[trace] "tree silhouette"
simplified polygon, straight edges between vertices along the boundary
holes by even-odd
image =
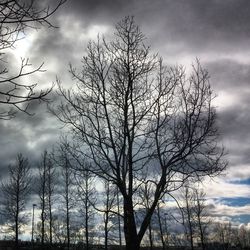
[[[101,178],[112,181],[118,188],[123,198],[123,206],[124,232],[127,249],[137,250],[148,227],[152,216],[159,200],[165,194],[182,186],[186,179],[195,176],[199,178],[216,175],[224,169],[225,164],[221,159],[224,150],[217,146],[217,132],[215,124],[216,119],[215,110],[212,106],[213,95],[208,80],[208,74],[198,62],[192,67],[192,73],[188,76],[182,67],[167,67],[163,65],[163,61],[155,55],[151,55],[150,50],[144,43],[145,37],[135,23],[133,17],[127,17],[116,25],[115,38],[110,42],[100,38],[95,42],[90,42],[87,48],[87,55],[83,57],[82,69],[79,73],[72,65],[70,71],[76,82],[76,87],[66,91],[58,80],[59,93],[63,99],[62,103],[53,111],[56,116],[71,129],[73,141],[70,154],[75,154],[75,158],[85,157],[91,162],[89,171]],[[137,192],[140,185],[146,182],[152,183],[153,199],[141,223],[137,225],[135,220]],[[147,168],[154,173],[145,179],[143,173]]]
[[[40,163],[38,168],[39,174],[38,186],[39,188],[38,192],[40,200],[41,217],[41,243],[43,247],[44,245],[45,239],[48,234],[49,244],[52,245],[52,237],[53,239],[52,232],[52,226],[53,222],[52,207],[54,200],[54,195],[56,180],[56,176],[55,169],[53,165],[52,156],[45,150],[41,157],[42,157],[42,159]]]
[[[50,10],[49,6],[43,8],[39,8],[37,2],[34,0],[29,1],[15,0],[2,0],[0,3],[0,106],[0,119],[9,119],[14,117],[18,110],[29,114],[28,109],[30,102],[35,100],[44,101],[48,101],[47,95],[53,89],[51,88],[43,90],[38,89],[37,83],[28,83],[26,77],[35,73],[41,72],[45,71],[42,69],[43,63],[36,68],[32,68],[29,59],[21,58],[21,64],[17,72],[9,72],[5,56],[4,56],[8,49],[15,49],[15,45],[19,40],[24,38],[25,33],[27,29],[35,29],[42,25],[46,25],[48,27],[54,27],[49,19],[66,0],[60,0],[54,8]]]
[[[95,182],[92,174],[90,171],[83,169],[83,171],[77,171],[74,177],[75,184],[76,188],[76,201],[78,205],[78,212],[81,218],[81,224],[80,222],[81,227],[84,231],[84,235],[85,249],[88,250],[90,249],[91,239],[93,238],[91,234],[93,234],[94,220],[95,214],[94,208],[96,201],[96,195]],[[86,162],[82,164],[87,164]]]
[[[26,214],[22,214],[21,212],[25,211],[25,206],[26,200],[30,192],[31,188],[31,176],[30,167],[27,159],[22,156],[22,154],[18,154],[15,164],[9,166],[9,176],[7,180],[2,181],[1,185],[1,189],[3,193],[4,197],[3,204],[3,209],[2,213],[5,217],[11,228],[10,228],[15,234],[15,244],[17,250],[18,246],[19,233],[21,226],[25,223],[27,219]]]

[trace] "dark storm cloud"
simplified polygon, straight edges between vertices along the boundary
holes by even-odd
[[[66,3],[66,8],[62,9],[62,14],[67,16],[68,15],[75,17],[79,20],[84,24],[95,23],[100,21],[108,23],[110,22],[117,21],[117,18],[120,18],[120,16],[125,14],[129,9],[131,12],[131,6],[133,6],[136,1],[132,0],[125,1],[121,0],[115,0],[117,1],[109,0],[92,0],[94,1],[85,0],[81,1],[77,0],[71,0]]]
[[[30,55],[32,62],[38,64],[44,61],[47,71],[38,78],[38,82],[52,83],[57,75],[61,80],[63,84],[70,83],[64,78],[69,77],[68,68],[68,62],[79,63],[84,52],[89,38],[85,36],[93,25],[107,25],[112,26],[126,15],[134,15],[136,20],[149,39],[149,43],[153,44],[154,50],[159,50],[160,54],[168,60],[168,55],[175,55],[181,59],[182,54],[190,54],[193,60],[202,51],[206,66],[210,73],[212,86],[219,92],[222,88],[226,91],[237,91],[242,103],[241,90],[247,87],[250,76],[249,64],[242,64],[232,59],[211,60],[210,55],[221,50],[239,51],[249,42],[250,34],[249,28],[250,24],[250,1],[235,1],[231,0],[225,1],[213,0],[209,1],[193,0],[188,1],[184,0],[175,1],[165,0],[150,1],[144,0],[115,1],[111,0],[104,1],[98,0],[89,1],[69,0],[54,17],[54,22],[61,28],[55,29],[47,29],[43,28],[34,34],[35,38],[30,49]],[[241,102],[237,107],[225,110],[219,114],[221,130],[225,137],[236,143],[247,137],[249,118],[249,110],[246,99],[245,107]],[[40,115],[31,117],[22,116],[15,120],[15,123],[21,124],[25,127],[31,128],[38,133],[50,133],[50,129],[44,132],[44,120],[49,124],[51,119],[45,119],[47,115],[43,106],[34,111]],[[31,108],[37,108],[34,103]],[[244,114],[242,119],[239,114]]]
[[[218,118],[220,129],[223,130],[223,134],[227,137],[233,138],[237,138],[242,142],[247,139],[246,137],[250,136],[249,126],[250,122],[250,100],[245,98],[248,98],[243,96],[245,95],[241,95],[242,99],[239,103],[239,104],[232,107],[230,105],[230,107],[218,112]]]
[[[91,25],[107,25],[112,26],[126,15],[134,15],[136,20],[149,39],[149,43],[152,44],[155,50],[159,50],[160,54],[173,55],[192,54],[193,59],[197,56],[201,58],[204,52],[207,56],[208,51],[212,53],[230,51],[240,51],[244,48],[248,48],[250,40],[250,2],[246,0],[229,0],[225,1],[215,0],[208,1],[204,0],[180,0],[176,1],[168,0],[159,0],[155,1],[147,0],[130,0],[126,1],[118,0],[91,0],[69,0],[60,8],[56,15],[53,16],[52,21],[61,28],[55,30],[51,29],[42,29],[32,49],[32,54],[43,57],[51,55],[71,61],[75,51],[82,39],[79,33],[72,34],[71,31],[74,30],[76,25],[80,25],[80,30],[83,34]],[[63,26],[67,22],[67,29]],[[85,44],[81,47],[84,51]]]
[[[107,25],[113,28],[114,25],[126,15],[134,15],[136,21],[148,38],[148,43],[167,60],[171,60],[170,56],[177,58],[175,62],[187,55],[190,57],[190,64],[196,57],[205,60],[214,54],[240,52],[244,49],[247,49],[250,42],[250,2],[241,0],[237,1],[230,0],[226,1],[210,0],[212,1],[198,0],[192,0],[188,1],[182,0],[177,1],[165,0],[149,1],[151,0],[105,1],[98,0],[88,1],[70,0],[64,5],[54,17],[54,22],[61,28],[54,30],[42,30],[37,37],[31,50],[33,57],[42,58],[52,58],[57,59],[57,67],[60,62],[66,65],[77,57],[81,58],[86,46],[86,42],[90,39],[85,40],[82,35],[91,29],[91,25]]]
[[[237,165],[246,164],[250,165],[250,157],[249,155],[250,147],[249,143],[250,139],[250,133],[249,129],[250,119],[250,100],[246,98],[244,102],[244,99],[242,95],[243,100],[236,105],[223,110],[218,113],[218,122],[220,131],[224,140],[226,149],[228,152],[228,156],[227,156],[230,160],[230,165]]]
[[[216,61],[212,61],[205,65],[208,70],[211,76],[211,84],[219,94],[218,99],[223,98],[228,95],[223,107],[222,103],[218,112],[218,121],[219,129],[223,139],[226,149],[228,152],[229,166],[246,165],[244,164],[250,165],[250,159],[249,155],[250,147],[249,143],[250,139],[250,132],[249,128],[250,120],[250,99],[249,97],[250,93],[249,89],[250,83],[250,65],[245,63],[241,63],[231,60],[220,60]]]
[[[8,165],[14,163],[15,160],[18,153],[22,153],[26,157],[28,158],[30,163],[33,167],[37,167],[37,163],[40,159],[41,154],[45,150],[50,150],[57,141],[60,133],[60,127],[55,118],[50,114],[46,111],[46,105],[38,102],[33,102],[30,106],[29,112],[36,115],[29,116],[23,113],[19,113],[13,120],[0,123],[0,145],[1,149],[0,156],[1,161],[0,166],[0,174],[1,176],[6,172]]]
[[[220,95],[216,99],[224,98],[224,96],[228,96],[224,104],[221,104],[218,111],[218,121],[219,129],[222,135],[226,148],[228,152],[229,164],[232,165],[250,164],[250,159],[249,155],[250,147],[249,143],[250,139],[250,132],[249,128],[250,120],[250,97],[249,99],[250,91],[249,87],[250,85],[250,65],[245,63],[240,63],[235,60],[223,60],[212,61],[204,65],[206,66],[211,76],[211,84]]]
[[[219,126],[232,160],[230,164],[250,164],[249,149],[250,134],[249,130],[250,118],[250,99],[246,90],[249,89],[250,65],[235,59],[232,54],[239,53],[244,56],[249,55],[250,33],[250,0],[229,0],[225,1],[219,0],[177,0],[127,0],[91,0],[68,0],[52,18],[53,23],[60,27],[56,29],[49,29],[43,28],[33,33],[34,37],[28,53],[32,63],[39,65],[40,63],[45,62],[44,68],[48,71],[36,77],[38,84],[51,84],[58,76],[64,85],[72,83],[68,70],[68,63],[71,62],[80,68],[80,61],[84,53],[88,40],[93,37],[88,35],[94,25],[108,27],[108,32],[113,33],[113,25],[127,15],[134,15],[136,21],[148,38],[148,43],[152,45],[153,50],[156,51],[168,61],[174,56],[174,62],[180,62],[186,54],[190,63],[197,57],[204,63],[211,76],[211,83],[216,92],[222,91],[229,93],[236,93],[238,100],[238,105],[223,108],[218,111]],[[0,156],[1,160],[0,171],[4,171],[8,163],[20,152],[29,157],[32,162],[37,161],[43,150],[53,145],[56,141],[61,131],[57,121],[46,110],[46,106],[34,102],[30,107],[30,111],[36,113],[35,117],[20,114],[13,120],[6,122],[0,121],[0,143],[1,149]],[[16,63],[11,66],[15,67]]]
[[[250,1],[220,1],[216,0],[208,1],[201,1],[197,0],[187,1],[183,0],[181,1],[167,1],[164,8],[160,8],[160,15],[157,9],[155,10],[154,14],[157,18],[160,25],[160,32],[168,39],[185,45],[185,49],[193,52],[199,50],[203,51],[208,49],[213,51],[232,49],[231,46],[235,46],[234,49],[239,50],[239,45],[243,46],[244,43],[246,47],[249,41],[250,30],[249,29],[250,17],[249,13],[250,5]]]
[[[250,85],[250,69],[249,64],[245,63],[241,63],[231,59],[220,59],[222,60],[213,61],[209,61],[211,62],[205,64],[205,67],[208,71],[211,77],[214,84],[215,88],[219,90],[222,89],[229,91],[242,91],[242,89],[247,89]]]
[[[67,61],[68,59],[68,61],[73,58],[75,53],[74,49],[76,46],[75,42],[76,43],[78,43],[77,38],[74,43],[71,39],[67,38],[64,32],[68,32],[67,31],[60,29],[51,29],[47,30],[43,29],[38,33],[36,35],[34,41],[30,50],[32,51],[32,58],[37,61],[41,61],[41,60],[45,61],[45,63],[44,67],[49,64],[51,60],[55,61],[61,65]],[[50,69],[47,70],[50,71]]]
[[[114,24],[126,15],[134,15],[139,23],[148,36],[153,36],[152,41],[155,45],[165,46],[169,43],[175,42],[179,44],[178,50],[182,49],[186,51],[207,50],[205,49],[218,50],[225,50],[232,49],[232,44],[235,51],[240,50],[242,46],[248,46],[250,39],[250,32],[249,28],[250,20],[250,2],[246,0],[241,0],[237,1],[231,0],[225,1],[213,0],[209,1],[203,0],[192,0],[188,1],[184,0],[175,1],[169,0],[162,0],[152,1],[148,0],[110,1],[112,0],[104,1],[99,0],[87,1],[70,0],[62,11],[62,15],[66,16],[69,15],[73,16],[82,22],[82,26],[91,23],[99,23]],[[174,49],[167,52],[177,53]]]

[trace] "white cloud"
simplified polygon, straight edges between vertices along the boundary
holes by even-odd
[[[208,198],[218,198],[225,197],[229,198],[244,197],[250,197],[250,190],[249,185],[241,184],[236,184],[228,182],[228,181],[232,179],[218,177],[212,180],[205,180],[203,185]]]
[[[240,165],[229,167],[227,171],[227,178],[228,178],[233,181],[238,181],[250,178],[250,165],[246,164],[240,164]]]
[[[221,215],[229,217],[229,216],[233,216],[248,215],[250,210],[250,205],[247,205],[239,207],[235,207],[219,203],[214,205],[214,209],[212,209],[211,214],[216,215]]]

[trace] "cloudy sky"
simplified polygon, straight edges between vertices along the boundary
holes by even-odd
[[[27,31],[26,38],[20,41],[16,46],[16,50],[12,51],[11,64],[16,66],[20,61],[20,57],[28,57],[35,67],[44,61],[46,72],[34,75],[29,81],[33,80],[44,86],[49,86],[58,76],[63,84],[70,86],[72,82],[68,70],[69,63],[79,66],[87,44],[90,39],[95,39],[98,33],[111,37],[114,30],[114,24],[127,15],[133,15],[144,33],[153,52],[158,52],[164,59],[165,63],[172,65],[181,64],[188,68],[198,58],[203,66],[209,71],[211,85],[217,95],[214,105],[218,108],[218,124],[221,135],[221,140],[227,151],[228,168],[224,175],[212,181],[208,180],[205,186],[207,193],[216,215],[226,220],[232,220],[237,224],[250,222],[250,61],[250,1],[246,0],[177,0],[88,0],[69,0],[54,16],[52,22],[60,28],[56,29],[41,29]],[[0,169],[3,177],[6,172],[6,168],[9,163],[19,151],[28,156],[31,162],[35,162],[40,156],[43,150],[53,145],[58,139],[62,130],[60,125],[46,110],[46,106],[35,102],[30,108],[36,115],[30,117],[20,113],[16,118],[9,121],[0,121]]]

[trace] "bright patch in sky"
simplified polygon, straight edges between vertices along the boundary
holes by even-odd
[[[27,56],[31,46],[32,46],[35,36],[34,31],[26,36],[23,33],[23,37],[22,35],[20,39],[15,45],[15,48],[12,52],[14,56],[18,59],[23,58],[27,58]]]
[[[209,180],[205,182],[204,181],[204,185],[208,198],[215,198],[215,199],[220,197],[229,198],[248,197],[250,197],[250,189],[248,185],[245,185],[241,183],[237,184],[237,187],[235,184],[228,181],[226,181],[221,178],[217,178],[213,180],[214,181]]]

